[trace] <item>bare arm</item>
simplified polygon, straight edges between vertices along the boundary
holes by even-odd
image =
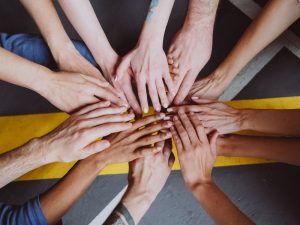
[[[96,61],[100,66],[106,78],[106,79],[110,80],[116,63],[117,63],[118,56],[111,46],[102,28],[89,0],[58,0],[61,6],[68,18],[87,46],[90,50]]]
[[[186,185],[206,211],[218,225],[243,224],[253,224],[246,215],[241,212],[225,195],[214,183],[211,176],[214,163],[216,159],[216,149],[217,133],[215,133],[208,139],[200,120],[193,113],[189,116],[182,112],[177,116],[174,117],[175,130],[171,128],[172,135],[177,148],[181,171]]]
[[[81,56],[74,46],[63,27],[52,0],[42,0],[38,1],[32,0],[21,0],[21,2],[35,21],[50,49],[52,54],[60,69],[71,72],[79,72],[84,74],[102,78],[101,73],[91,64],[83,57]]]
[[[284,163],[300,166],[300,139],[298,138],[269,137],[245,136],[241,135],[231,135],[223,137],[219,137],[217,141],[217,151],[218,155],[224,156],[235,157],[250,157],[261,158]]]
[[[226,58],[210,76],[205,80],[196,82],[193,87],[190,94],[194,96],[210,98],[218,98],[236,76],[250,60],[264,48],[274,40],[294,22],[300,17],[300,4],[295,0],[288,0],[284,1],[280,0],[270,0],[257,17],[247,29],[243,35]]]
[[[118,134],[111,143],[110,147],[103,151],[77,163],[60,182],[51,189],[41,196],[41,206],[45,216],[50,225],[54,224],[62,217],[87,189],[95,179],[99,173],[101,169],[110,164],[132,161],[138,158],[143,161],[143,157],[149,157],[154,153],[162,150],[155,147],[147,147],[150,145],[171,138],[170,134],[164,134],[152,135],[153,132],[157,132],[162,129],[169,127],[168,122],[163,122],[159,121],[164,117],[155,116],[151,116],[137,121],[133,124],[131,129],[125,131]],[[148,184],[145,185],[135,185],[134,189],[130,184],[126,196],[130,194],[129,204],[133,201],[146,200],[141,203],[148,203],[147,206],[139,204],[141,211],[138,211],[136,207],[135,210],[132,214],[135,219],[143,210],[147,210],[150,205],[156,196],[150,195],[157,192],[153,192],[149,195],[150,199],[146,194],[145,199],[140,196],[135,195]],[[140,129],[140,128],[147,125],[148,129]],[[156,122],[158,123],[154,125],[150,123]],[[162,169],[158,165],[156,168]],[[125,200],[123,204],[128,204]],[[153,163],[153,159],[149,162]],[[126,207],[130,209],[130,205]],[[149,182],[148,180],[143,182]]]

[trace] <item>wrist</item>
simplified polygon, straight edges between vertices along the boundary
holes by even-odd
[[[152,194],[144,191],[140,191],[136,189],[129,185],[129,186],[121,201],[122,203],[128,210],[135,222],[135,224],[138,224],[141,219],[150,207],[156,197]]]
[[[36,156],[37,156],[37,161],[41,166],[44,165],[51,163],[54,163],[53,158],[49,152],[43,140],[43,138],[33,138],[35,139],[31,139],[28,143],[30,151]]]
[[[164,33],[163,31],[155,30],[156,29],[151,30],[147,29],[143,29],[143,30],[138,41],[138,46],[158,46],[162,48],[163,46],[163,39]]]
[[[254,128],[254,119],[256,115],[256,111],[252,109],[240,109],[240,130],[253,130]]]
[[[44,96],[43,93],[47,90],[47,86],[49,83],[49,79],[52,75],[54,72],[47,68],[42,66],[37,69],[35,74],[32,80],[30,80],[30,84],[29,88],[34,91],[38,93],[43,96]]]
[[[211,178],[209,181],[205,182],[197,183],[192,186],[189,186],[189,189],[194,195],[200,191],[207,189],[209,189],[213,184],[214,186],[214,182]]]

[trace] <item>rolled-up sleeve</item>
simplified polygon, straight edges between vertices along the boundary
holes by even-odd
[[[45,217],[41,208],[39,198],[37,197],[25,203],[24,205],[18,206],[9,205],[0,203],[0,224],[3,225],[48,225],[48,223]]]

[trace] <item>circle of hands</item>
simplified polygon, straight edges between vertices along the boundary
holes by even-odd
[[[59,67],[66,72],[53,73],[50,77],[51,81],[41,94],[57,107],[71,114],[70,118],[44,138],[49,147],[53,150],[52,161],[61,161],[66,162],[88,158],[97,158],[106,165],[114,163],[129,162],[130,167],[129,180],[134,183],[143,184],[141,188],[150,187],[155,189],[149,193],[158,193],[161,189],[167,178],[175,161],[171,140],[173,138],[184,179],[188,186],[192,188],[195,184],[210,181],[212,169],[217,156],[217,135],[228,133],[239,130],[241,118],[238,111],[230,107],[211,99],[217,99],[224,91],[220,86],[217,79],[211,75],[195,83],[196,78],[211,56],[212,41],[211,32],[206,30],[196,31],[192,29],[182,28],[175,37],[166,55],[162,47],[155,44],[140,43],[130,52],[121,59],[115,52],[110,59],[107,68],[102,69],[103,74],[79,54],[75,54],[76,63],[69,64],[71,60],[67,57],[60,57]],[[140,115],[149,111],[148,93],[156,113],[150,116],[142,117]],[[68,50],[67,54],[72,55],[73,50]],[[163,185],[150,185],[151,182]],[[164,107],[166,113],[160,113]],[[208,35],[197,35],[205,33]]]

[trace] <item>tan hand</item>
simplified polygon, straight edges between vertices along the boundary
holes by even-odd
[[[68,162],[85,158],[102,150],[110,146],[109,140],[99,140],[99,138],[106,136],[112,133],[119,132],[131,128],[131,123],[127,122],[134,118],[134,114],[121,114],[126,111],[126,107],[115,108],[109,107],[110,103],[108,102],[101,102],[85,107],[78,112],[72,115],[58,127],[54,130],[40,139],[45,147],[46,151],[45,153],[51,163],[59,161],[64,162]]]
[[[214,133],[210,141],[210,143],[206,135],[203,127],[200,121],[194,113],[188,117],[185,113],[179,113],[179,119],[176,115],[174,118],[174,122],[175,128],[171,128],[172,135],[177,148],[179,160],[180,162],[182,175],[188,187],[191,188],[196,185],[201,183],[210,182],[211,180],[211,175],[214,163],[216,159],[216,145],[217,133]]]

